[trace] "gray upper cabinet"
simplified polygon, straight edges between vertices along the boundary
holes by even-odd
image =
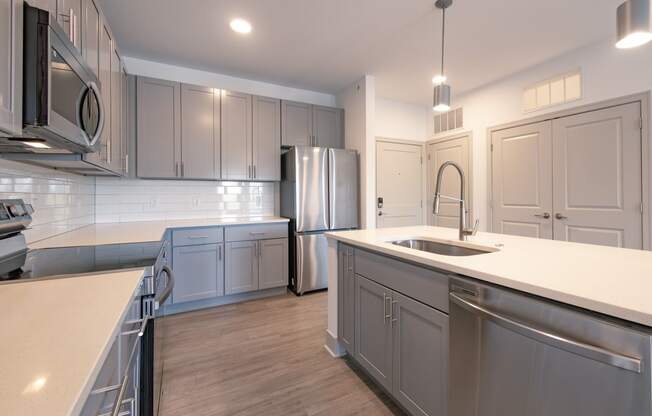
[[[85,60],[97,77],[99,64],[98,62],[99,56],[100,22],[100,11],[93,0],[82,0],[82,23],[81,27],[82,33],[82,54]]]
[[[319,147],[340,148],[344,148],[343,117],[343,109],[319,106],[313,106],[313,129],[314,145]]]
[[[253,145],[252,143],[253,170],[252,179],[261,180],[265,180],[280,181],[280,167],[281,153],[280,108],[281,104],[280,100],[272,98],[253,96]]]
[[[448,354],[448,316],[434,309],[395,292],[392,295],[393,359],[393,382],[392,391],[394,396],[412,415],[429,416],[447,416]]]
[[[123,147],[122,136],[123,132],[122,119],[122,108],[123,104],[122,89],[122,75],[121,60],[117,50],[113,47],[111,55],[111,81],[110,85],[111,113],[111,138],[109,167],[115,172],[122,173],[124,160],[123,159]]]
[[[260,240],[258,249],[259,255],[259,289],[265,289],[288,286],[288,238],[277,239]]]
[[[82,35],[81,31],[82,23],[82,12],[83,8],[82,4],[82,0],[56,0],[56,11],[57,21],[74,45],[81,51],[82,49]]]
[[[342,109],[314,105],[287,101],[283,101],[281,109],[282,119],[281,123],[282,129],[282,146],[289,146],[304,145],[311,146],[339,148],[344,148],[344,140],[343,125],[344,113]]]
[[[101,136],[100,150],[91,156],[95,158],[101,163],[107,166],[111,166],[111,161],[112,151],[111,147],[112,143],[112,129],[113,127],[111,117],[111,80],[112,76],[111,71],[111,66],[113,51],[113,47],[111,35],[107,27],[100,23],[100,35],[98,68],[102,99],[104,108],[104,126]]]
[[[391,290],[361,276],[356,276],[355,297],[356,295],[355,344],[356,351],[354,355],[357,360],[377,382],[390,392],[392,388],[392,334],[390,310],[391,306]]]
[[[175,247],[173,251],[173,270],[178,277],[173,290],[173,304],[215,297],[224,295],[223,256],[223,244],[205,244],[203,245]]]
[[[22,131],[22,70],[23,4],[23,0],[0,0],[0,130],[8,133],[17,134]]]
[[[304,145],[309,146],[313,144],[312,121],[313,123],[312,108],[310,104],[287,101],[282,101],[281,115],[282,117],[281,125],[282,131],[282,144],[285,146],[291,146]]]
[[[181,149],[180,130],[180,85],[175,82],[139,77],[137,83],[137,176],[147,178],[174,178],[179,176],[179,162]]]
[[[222,166],[222,178],[232,180],[251,179],[253,174],[252,152],[251,148],[252,138],[252,95],[222,90],[221,98],[221,125],[222,147],[224,156]]]
[[[220,129],[220,96],[213,88],[183,84],[181,90],[181,176],[190,179],[220,179],[221,152]]]
[[[338,275],[338,338],[348,353],[353,355],[355,352],[355,280],[353,254],[353,247],[340,244],[338,251],[339,262]]]
[[[258,241],[243,241],[241,242],[228,242],[226,245],[226,276],[225,283],[227,295],[253,291],[259,289],[258,268]]]

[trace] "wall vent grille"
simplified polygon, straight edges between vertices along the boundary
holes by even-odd
[[[523,108],[526,113],[578,100],[582,98],[582,79],[580,69],[576,71],[557,76],[531,85],[524,89],[523,96]]]
[[[434,115],[434,133],[436,134],[456,129],[463,128],[463,109],[461,106],[460,108],[454,109],[444,113],[439,113]]]

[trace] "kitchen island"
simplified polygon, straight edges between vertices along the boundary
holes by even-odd
[[[649,415],[652,410],[651,381],[652,303],[648,300],[652,287],[652,256],[650,252],[484,233],[459,242],[456,230],[425,226],[329,233],[329,316],[326,346],[335,356],[346,353],[410,414],[430,416],[441,415],[465,416],[539,414],[560,416]],[[459,255],[445,255],[406,247],[408,239],[444,244],[435,249]]]

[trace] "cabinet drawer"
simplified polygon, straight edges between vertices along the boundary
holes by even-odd
[[[448,313],[448,276],[442,273],[416,266],[359,249],[355,249],[354,271],[358,274],[439,310]]]
[[[223,228],[219,227],[197,227],[187,229],[173,230],[172,235],[172,242],[173,246],[182,246],[206,244],[213,244],[223,242]]]
[[[263,224],[227,227],[225,233],[227,242],[236,241],[243,241],[264,239],[287,238],[288,234],[288,223],[276,223],[274,224]]]

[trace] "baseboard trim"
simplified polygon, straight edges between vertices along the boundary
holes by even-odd
[[[207,299],[182,303],[178,304],[164,305],[164,316],[170,315],[198,310],[213,307],[220,306],[274,296],[283,295],[289,293],[287,287],[281,287],[239,294],[230,295]]]
[[[336,336],[334,336],[327,328],[325,338],[325,343],[324,347],[329,353],[333,358],[339,358],[345,356],[347,353],[345,349],[341,345]]]

